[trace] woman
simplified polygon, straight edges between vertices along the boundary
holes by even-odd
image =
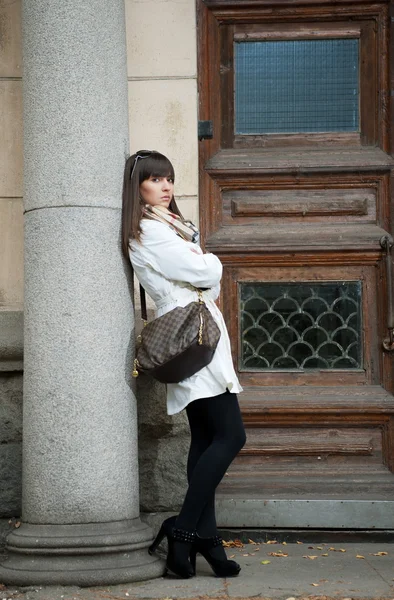
[[[195,288],[203,289],[203,297],[221,331],[221,336],[213,358],[210,364],[180,383],[167,385],[167,414],[174,414],[186,408],[191,434],[191,444],[188,459],[187,471],[189,486],[179,515],[164,522],[149,552],[153,553],[165,535],[168,541],[167,569],[184,579],[194,575],[196,554],[201,552],[217,576],[236,576],[241,569],[236,562],[227,559],[217,528],[215,514],[215,490],[235,456],[245,443],[245,434],[236,394],[242,391],[232,364],[230,343],[222,315],[215,303],[219,294],[222,265],[214,254],[204,254],[198,244],[198,231],[191,223],[183,220],[174,198],[174,168],[166,157],[155,151],[138,151],[126,161],[124,177],[122,223],[122,247],[124,255],[129,259],[140,282],[155,303],[158,317],[177,306],[184,306],[198,298]]]

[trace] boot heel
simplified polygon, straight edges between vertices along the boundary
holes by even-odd
[[[196,572],[196,558],[197,552],[193,546],[192,548],[189,556],[189,560],[194,572],[195,574]]]
[[[151,555],[154,553],[166,534],[165,529],[166,528],[162,525],[155,539],[151,545],[148,549],[148,553]]]

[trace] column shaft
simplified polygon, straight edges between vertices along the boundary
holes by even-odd
[[[130,370],[133,339],[133,314],[129,280],[119,246],[121,191],[124,162],[128,149],[127,88],[124,4],[123,0],[65,1],[26,0],[23,7],[25,174],[25,292],[23,494],[22,526],[8,537],[9,559],[0,570],[0,579],[7,583],[97,585],[155,577],[162,573],[162,565],[145,551],[151,539],[151,531],[139,520],[137,433],[136,403],[130,387]]]

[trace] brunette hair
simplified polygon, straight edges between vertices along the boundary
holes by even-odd
[[[122,205],[122,251],[125,257],[129,259],[129,240],[132,239],[139,241],[142,233],[140,222],[143,215],[143,202],[139,190],[141,183],[151,177],[170,177],[175,180],[174,167],[168,158],[159,152],[155,151],[140,150],[131,156],[126,161],[124,175]],[[173,195],[169,208],[170,211],[182,217]]]

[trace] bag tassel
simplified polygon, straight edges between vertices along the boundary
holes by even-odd
[[[134,359],[134,363],[132,374],[133,377],[136,378],[140,375],[139,374],[137,367],[138,367],[138,360],[136,359]]]

